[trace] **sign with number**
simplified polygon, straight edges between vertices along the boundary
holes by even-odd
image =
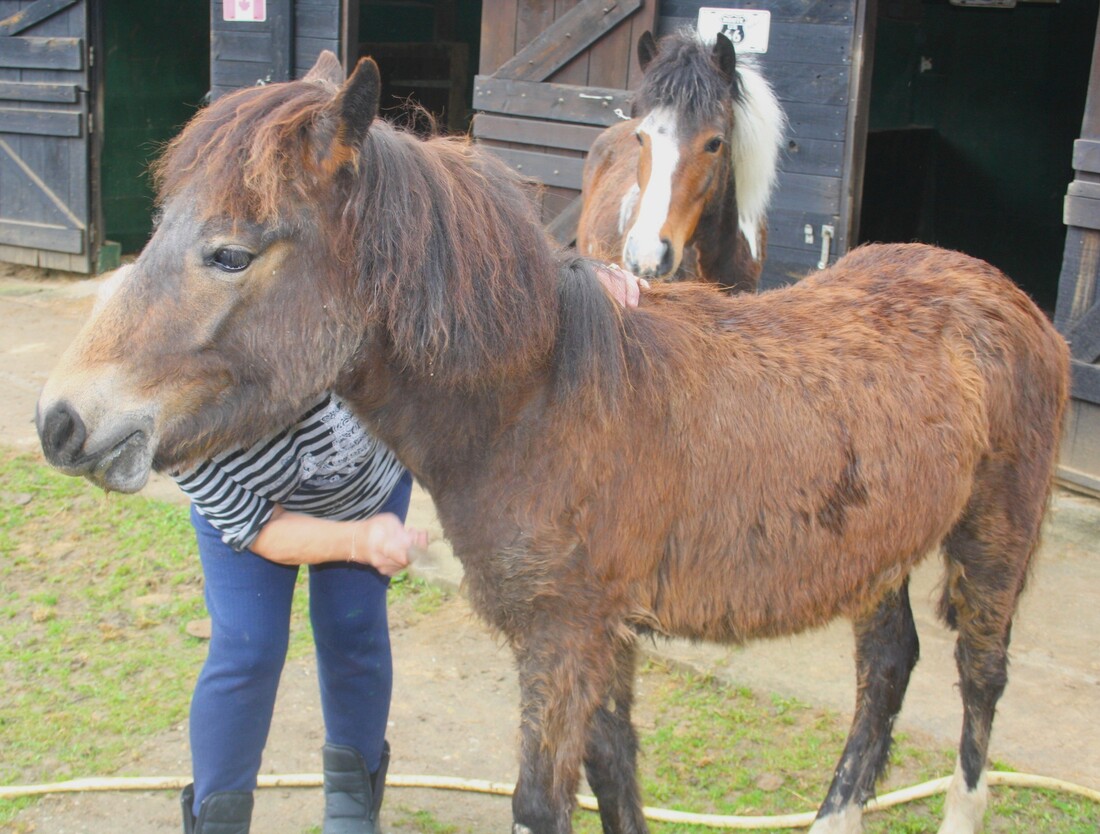
[[[261,22],[266,21],[266,0],[223,0],[223,17],[224,21],[245,22]]]
[[[699,10],[697,29],[700,36],[706,41],[713,41],[719,32],[725,34],[733,43],[737,53],[754,53],[761,54],[767,52],[770,32],[770,11],[703,7]]]

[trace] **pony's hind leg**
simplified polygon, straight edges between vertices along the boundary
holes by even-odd
[[[636,650],[636,644],[632,641],[620,645],[616,653],[614,673],[607,695],[593,716],[590,727],[585,762],[587,780],[597,798],[603,830],[606,834],[646,834],[648,827],[642,813],[642,805],[636,777],[637,739],[631,720]]]
[[[827,795],[810,830],[811,834],[853,834],[861,830],[863,804],[874,795],[875,783],[885,768],[889,752],[893,723],[901,707],[912,670],[919,658],[919,642],[910,606],[907,579],[898,589],[888,592],[871,614],[855,621],[857,680],[857,694],[855,714],[845,747]]]
[[[997,703],[1007,683],[1007,654],[1013,614],[1026,577],[1028,562],[1037,542],[1037,532],[1019,532],[1019,526],[1008,522],[1006,514],[980,514],[971,508],[943,543],[947,562],[947,576],[940,613],[958,633],[955,655],[960,677],[960,689],[963,705],[963,724],[956,770],[945,802],[945,818],[938,834],[973,834],[980,829],[989,795],[985,773],[992,724]]]

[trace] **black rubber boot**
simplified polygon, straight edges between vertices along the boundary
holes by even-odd
[[[354,749],[346,746],[327,744],[322,749],[324,778],[325,806],[323,834],[381,834],[379,816],[389,759],[389,745],[385,742],[379,769],[373,774],[369,774],[362,756]]]
[[[188,785],[181,794],[181,805],[184,834],[249,834],[254,799],[251,792],[224,792],[212,794],[204,799],[197,819],[193,816],[194,790],[193,785]]]

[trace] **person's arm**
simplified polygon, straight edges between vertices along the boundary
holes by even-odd
[[[408,566],[410,549],[427,547],[427,531],[405,527],[394,514],[383,513],[358,521],[335,521],[292,512],[277,505],[271,517],[249,546],[252,551],[276,563],[294,565],[347,561],[371,565],[383,575],[392,576]]]

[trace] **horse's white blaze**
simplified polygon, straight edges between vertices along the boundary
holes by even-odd
[[[862,827],[862,809],[857,803],[847,806],[838,812],[815,820],[808,834],[860,834]]]
[[[980,830],[988,800],[988,782],[984,768],[974,791],[968,788],[960,763],[958,762],[945,799],[945,818],[937,834],[974,834]]]
[[[650,176],[646,188],[639,201],[637,217],[626,238],[623,255],[625,264],[638,274],[656,274],[663,258],[665,247],[661,240],[661,231],[668,217],[671,203],[673,178],[679,159],[675,112],[668,108],[657,108],[648,114],[638,128],[649,137],[651,154]]]

